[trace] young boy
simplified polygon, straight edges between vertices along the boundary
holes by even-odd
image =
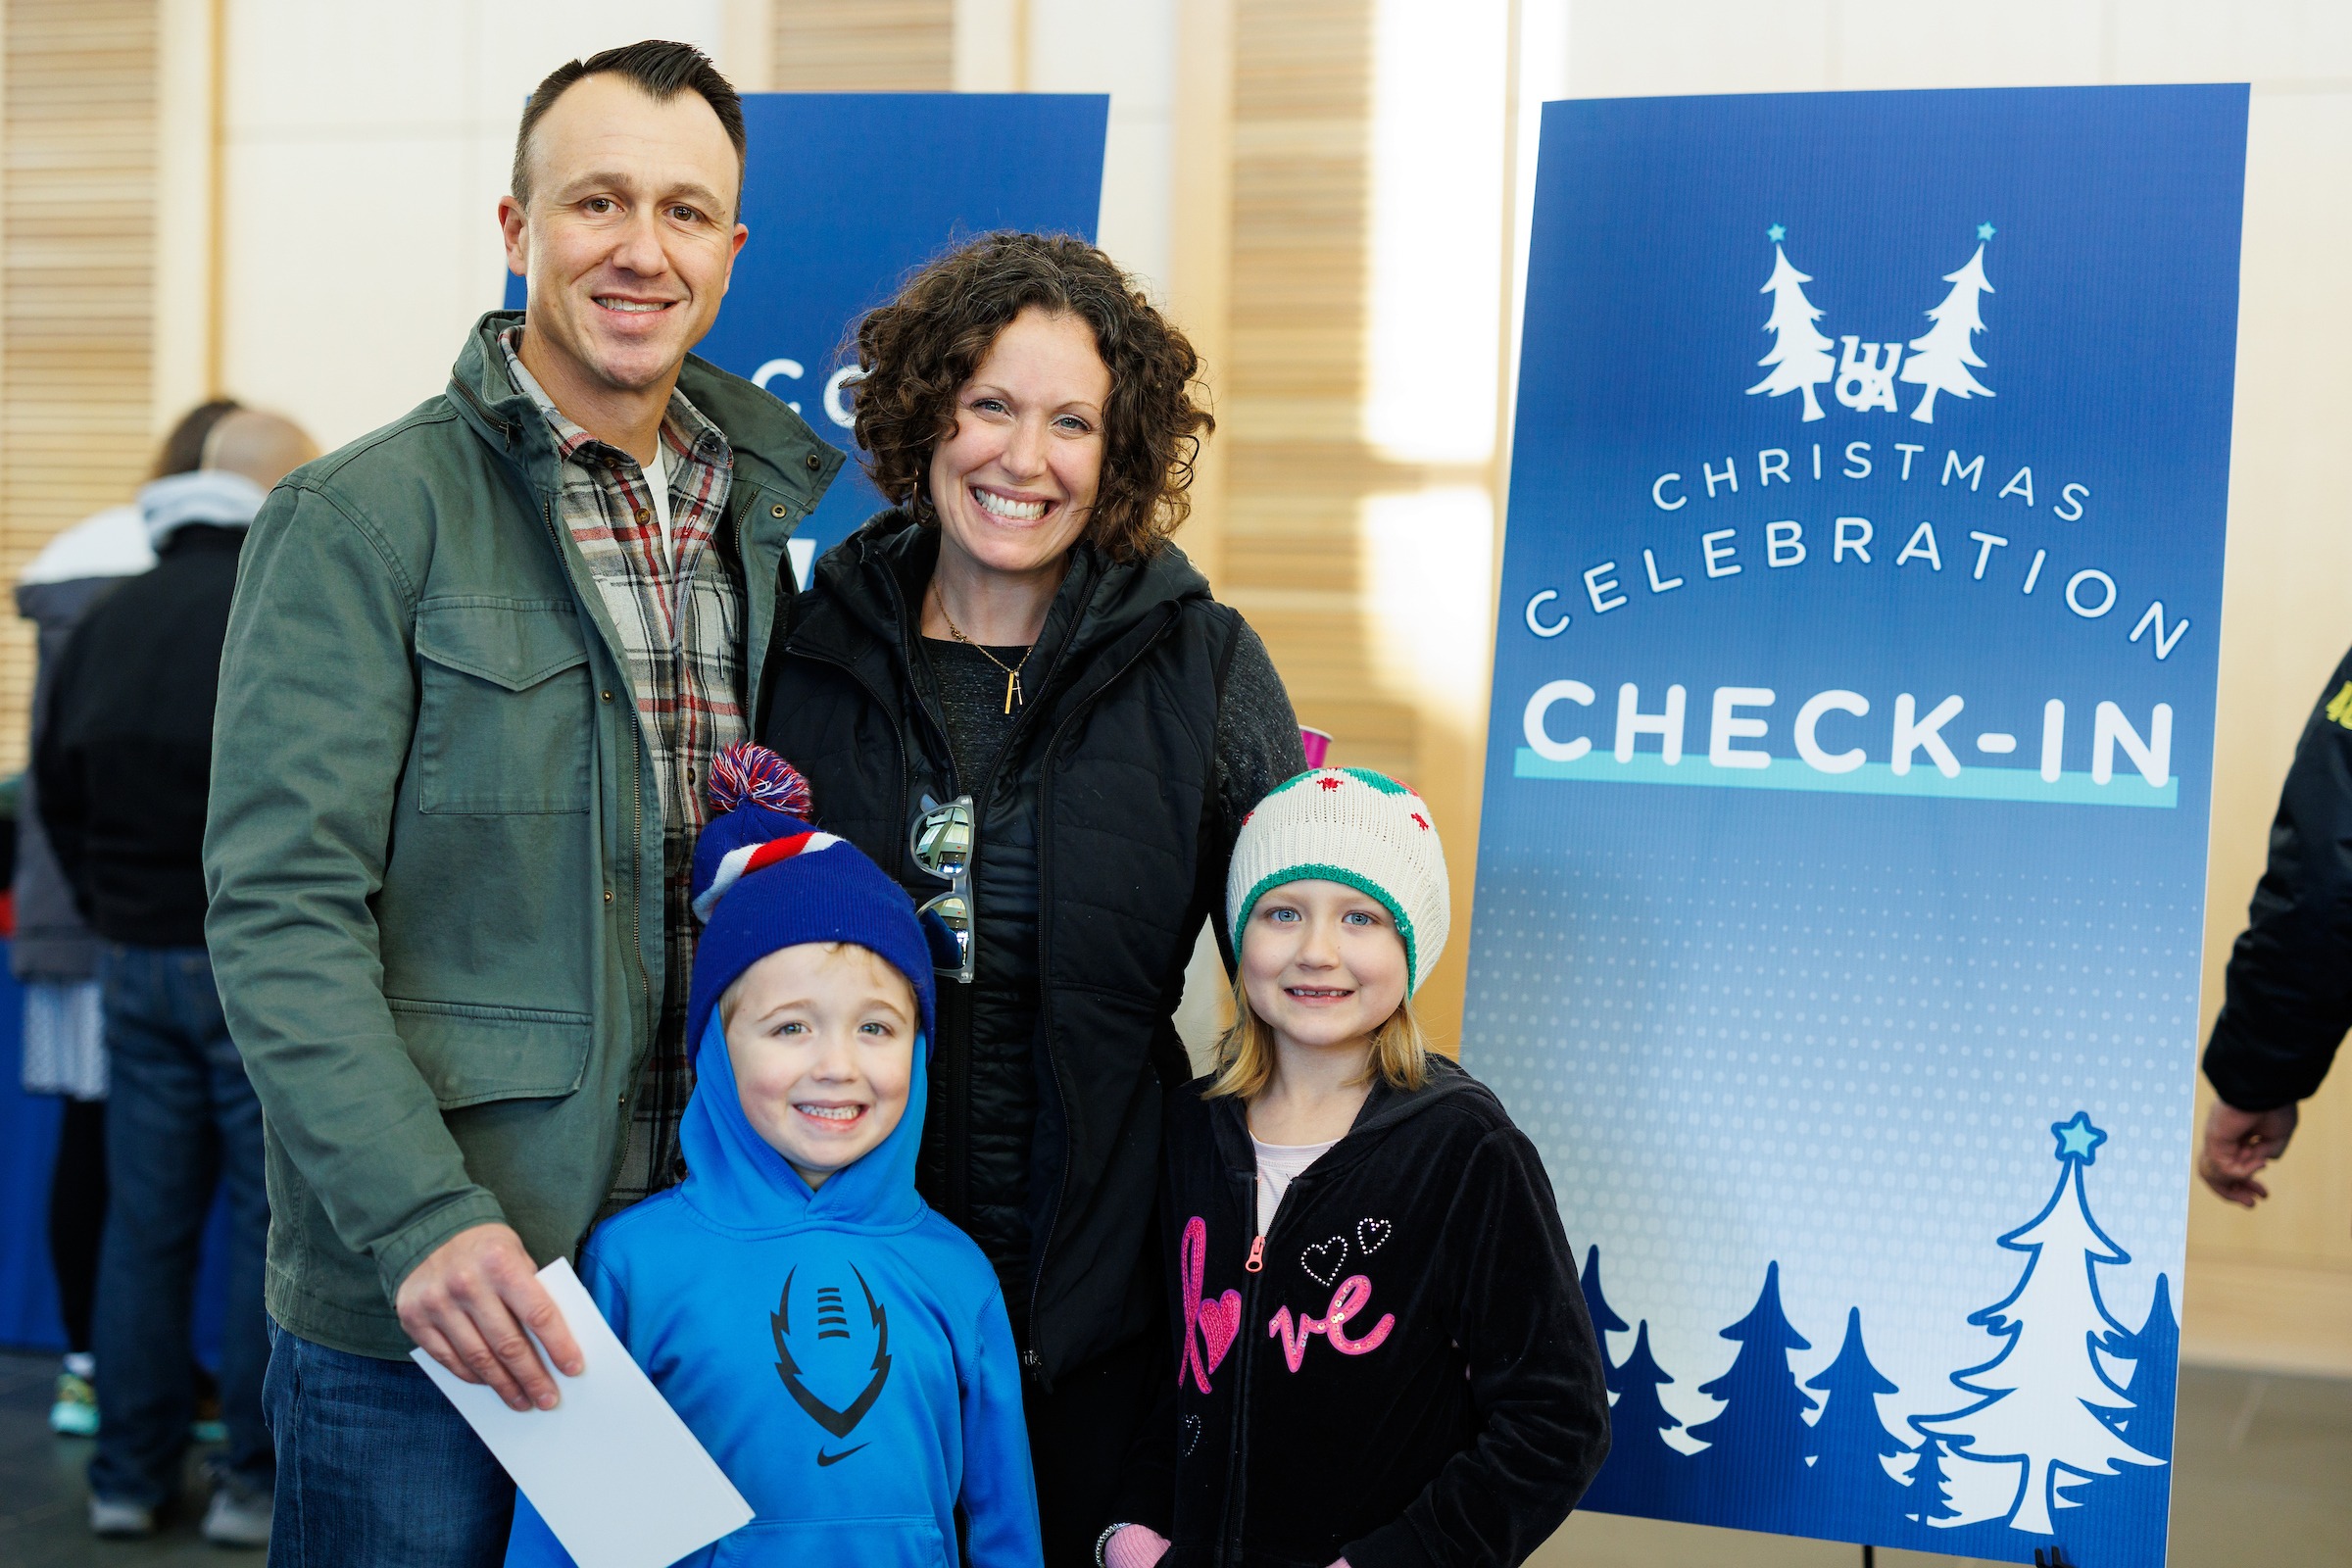
[[[853,845],[808,827],[807,786],[774,753],[744,745],[712,766],[713,818],[699,841],[695,906],[706,922],[694,967],[689,1018],[699,1078],[679,1130],[688,1178],[601,1225],[581,1257],[583,1281],[621,1341],[756,1510],[756,1519],[686,1563],[956,1567],[960,1507],[969,1561],[982,1568],[1039,1563],[1041,1548],[1013,1339],[994,1271],[976,1245],[926,1206],[913,1186],[934,1008],[933,953],[906,894]],[[527,1501],[518,1499],[509,1565],[571,1562]]]

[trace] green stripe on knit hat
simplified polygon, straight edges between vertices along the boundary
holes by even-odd
[[[1371,769],[1356,767],[1347,767],[1338,770],[1385,795],[1407,795],[1413,793],[1406,785],[1389,775]]]
[[[1308,863],[1279,869],[1258,880],[1246,894],[1228,934],[1238,958],[1244,929],[1256,904],[1272,889],[1303,880],[1325,880],[1352,887],[1377,901],[1391,914],[1403,943],[1407,959],[1409,985],[1416,988],[1420,977],[1414,923],[1390,893],[1359,873],[1337,865]]]

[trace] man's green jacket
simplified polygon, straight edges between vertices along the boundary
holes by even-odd
[[[575,1250],[617,1171],[632,1093],[662,994],[662,814],[616,635],[582,556],[559,519],[560,461],[539,407],[512,383],[495,334],[520,318],[497,312],[478,321],[445,391],[402,419],[295,471],[270,497],[246,542],[220,675],[205,860],[210,902],[206,934],[226,1017],[265,1110],[270,1206],[267,1308],[286,1330],[345,1351],[398,1358],[412,1348],[390,1303],[406,1274],[456,1232],[489,1221],[510,1223],[541,1263]],[[786,570],[786,543],[843,461],[768,393],[690,357],[678,387],[733,445],[733,480],[718,543],[741,568],[747,613],[746,685],[758,683]]]

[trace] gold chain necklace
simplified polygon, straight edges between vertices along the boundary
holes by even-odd
[[[955,640],[975,650],[1008,675],[1004,712],[1009,715],[1017,704],[1026,704],[1020,682],[1020,672],[1033,653],[1036,645],[1032,643],[1018,665],[1006,665],[985,647],[971,640],[957,627],[945,606],[944,593],[940,592],[935,581],[932,591],[941,611],[942,616]]]

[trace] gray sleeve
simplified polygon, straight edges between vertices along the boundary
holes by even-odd
[[[1240,625],[1220,700],[1216,729],[1215,775],[1224,846],[1229,853],[1243,819],[1275,786],[1306,769],[1297,716],[1283,682],[1261,638],[1245,622]]]

